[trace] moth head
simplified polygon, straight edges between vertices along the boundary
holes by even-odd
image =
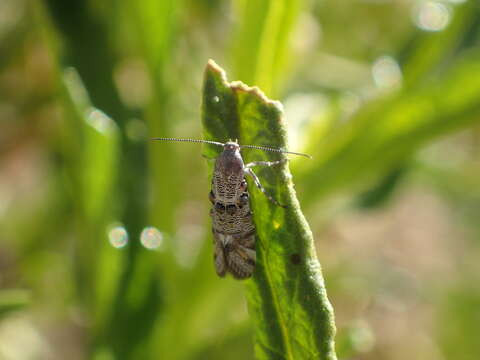
[[[239,150],[240,148],[239,144],[236,142],[232,141],[229,141],[224,144],[224,151],[233,152],[235,152]]]

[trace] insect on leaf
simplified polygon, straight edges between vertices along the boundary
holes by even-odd
[[[316,256],[311,231],[299,207],[287,163],[277,167],[271,167],[259,172],[259,176],[268,193],[273,195],[285,208],[273,204],[250,182],[251,203],[256,231],[257,262],[253,277],[246,282],[248,306],[255,330],[255,353],[257,359],[336,359],[334,348],[335,329],[332,308],[327,298],[319,262]],[[205,139],[222,142],[238,139],[239,144],[249,144],[286,149],[286,133],[281,104],[266,98],[258,88],[247,86],[239,82],[227,82],[225,72],[210,59],[205,72],[202,117]],[[260,160],[275,161],[284,158],[285,154],[268,152],[252,149],[243,149],[242,154],[246,163]],[[218,150],[208,144],[206,156],[218,155]]]

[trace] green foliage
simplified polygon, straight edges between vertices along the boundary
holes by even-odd
[[[357,2],[286,0],[170,0],[120,1],[0,0],[0,254],[0,359],[50,358],[211,360],[334,358],[332,312],[326,298],[325,287],[337,313],[337,352],[339,357],[389,360],[400,358],[475,358],[478,348],[476,320],[479,298],[479,255],[480,170],[479,163],[480,65],[480,18],[478,1]],[[286,147],[288,134],[289,149],[313,154],[313,160],[292,157],[287,165],[256,170],[268,192],[289,206],[286,210],[271,205],[251,183],[250,188],[258,237],[258,268],[254,278],[245,282],[217,278],[213,267],[208,195],[208,168],[197,145],[148,141],[152,136],[201,138],[203,121],[203,137],[216,140],[238,139],[241,143]],[[261,88],[267,97],[282,100],[286,117],[281,119],[280,104],[237,82],[227,83],[213,64],[207,69],[202,100],[202,72],[208,58],[219,59],[232,78]],[[281,159],[283,155],[250,149],[243,152],[245,161]],[[141,233],[152,226],[161,235],[158,249],[145,246]],[[378,60],[386,55],[396,71],[392,85],[388,66],[375,75]],[[117,248],[110,232],[115,226],[125,232],[127,244]],[[205,146],[205,155],[215,157],[220,149]],[[322,276],[314,250],[324,266]],[[308,218],[316,244],[304,220]],[[422,21],[437,27],[426,30]]]
[[[319,263],[315,253],[311,231],[299,207],[287,165],[280,169],[270,169],[267,176],[262,176],[267,190],[285,205],[286,209],[271,204],[264,195],[255,190],[253,182],[249,182],[255,224],[257,231],[257,264],[253,280],[247,280],[249,311],[255,327],[255,350],[257,359],[335,359],[333,309],[328,301]],[[211,60],[206,68],[203,101],[203,121],[206,139],[224,142],[230,139],[238,139],[239,143],[284,148],[286,144],[286,132],[282,117],[281,104],[267,99],[258,88],[251,88],[239,82],[228,83],[224,72]],[[244,156],[246,162],[257,160],[278,160],[281,155],[262,154],[246,148]]]
[[[235,36],[232,61],[236,70],[235,76],[247,83],[253,83],[260,87],[268,96],[276,96],[281,84],[285,80],[289,57],[288,52],[291,47],[292,33],[300,12],[304,6],[304,0],[262,0],[258,1],[246,0],[237,0],[235,4],[242,21]]]
[[[419,148],[435,138],[478,122],[477,114],[480,109],[477,99],[480,92],[480,76],[479,55],[477,51],[467,54],[436,79],[414,89],[409,89],[369,103],[358,111],[348,123],[340,126],[318,146],[311,151],[318,160],[304,167],[302,176],[306,179],[305,190],[309,195],[306,201],[313,201],[322,196],[333,193],[337,189],[366,179],[371,181],[407,160]]]

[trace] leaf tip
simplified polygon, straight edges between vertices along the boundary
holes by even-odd
[[[235,91],[246,92],[258,97],[264,103],[277,109],[281,113],[283,113],[283,106],[281,102],[276,100],[272,100],[268,98],[265,94],[259,87],[255,86],[249,86],[240,81],[232,81],[229,86]]]
[[[225,70],[216,63],[213,59],[210,59],[207,61],[206,72],[211,72],[215,73],[220,76],[223,81],[223,82],[227,83],[227,79]]]
[[[208,59],[207,64],[207,69],[210,69],[219,72],[224,72],[222,68],[212,59]]]

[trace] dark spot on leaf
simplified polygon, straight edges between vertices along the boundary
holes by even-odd
[[[290,256],[290,258],[291,262],[295,265],[296,265],[300,264],[301,260],[301,258],[300,254],[296,253],[295,253]]]

